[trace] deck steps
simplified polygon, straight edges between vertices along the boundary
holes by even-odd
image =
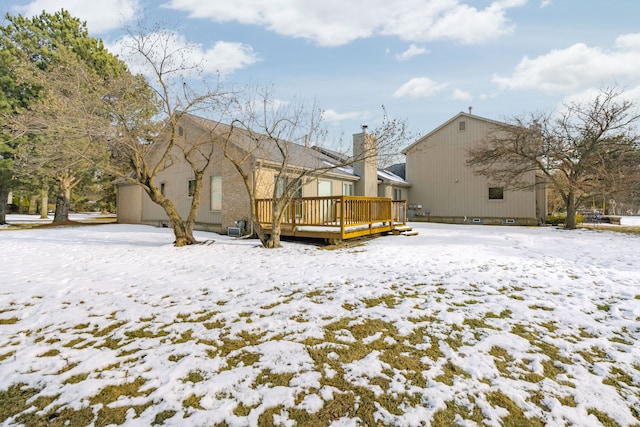
[[[412,227],[408,226],[404,225],[406,226],[398,226],[393,229],[392,233],[393,235],[397,235],[414,236],[419,234],[418,232],[412,229]]]

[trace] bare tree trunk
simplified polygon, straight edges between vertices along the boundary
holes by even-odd
[[[54,217],[53,222],[56,223],[68,221],[69,219],[71,191],[73,187],[74,179],[73,177],[65,176],[60,178],[59,179],[59,190],[58,195],[56,201],[56,208]]]
[[[198,242],[193,235],[193,224],[189,228],[182,219],[179,213],[172,202],[159,192],[159,190],[154,191],[154,187],[144,187],[151,200],[162,207],[169,218],[170,224],[175,236],[175,246],[180,247],[199,243]]]
[[[197,243],[196,239],[193,237],[192,232],[188,231],[178,212],[174,209],[169,210],[165,209],[169,217],[170,225],[173,230],[175,238],[175,246],[181,247]]]
[[[9,191],[5,189],[0,189],[0,225],[2,225],[6,224],[6,219],[7,203],[8,199]]]
[[[565,228],[570,230],[576,229],[576,213],[575,198],[575,194],[573,190],[569,190],[567,194],[566,203],[567,213],[565,223]]]
[[[56,208],[53,221],[55,223],[59,223],[68,221],[69,215],[69,209],[70,205],[69,204],[70,200],[63,193],[59,193],[56,199]]]
[[[44,219],[48,218],[48,189],[46,186],[41,189],[41,199],[40,216],[43,220]]]
[[[272,224],[272,228],[271,233],[265,243],[263,244],[265,248],[273,249],[276,248],[281,248],[281,243],[280,239],[281,233],[281,225],[280,221],[273,220]]]

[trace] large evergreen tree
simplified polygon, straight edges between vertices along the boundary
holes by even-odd
[[[54,14],[43,13],[33,18],[7,15],[8,26],[0,27],[0,65],[3,69],[2,89],[0,111],[2,115],[3,145],[0,151],[3,162],[0,166],[0,196],[11,187],[11,177],[25,177],[42,182],[53,178],[57,184],[56,215],[54,221],[66,221],[68,217],[71,190],[87,176],[94,173],[94,165],[104,158],[109,124],[101,103],[101,97],[108,85],[127,71],[127,66],[106,50],[101,40],[90,37],[85,23],[62,10]],[[0,204],[7,202],[4,196]]]

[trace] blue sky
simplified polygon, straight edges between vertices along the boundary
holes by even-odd
[[[636,103],[640,97],[640,0],[603,1],[599,0],[310,0],[53,0],[11,1],[3,0],[0,6],[2,13],[33,15],[45,10],[52,13],[63,7],[87,23],[91,35],[102,38],[111,50],[117,52],[125,24],[135,29],[141,16],[149,24],[160,23],[164,28],[174,30],[178,42],[195,44],[194,56],[206,56],[211,81],[219,71],[225,80],[240,85],[274,86],[278,100],[286,102],[296,97],[318,105],[325,111],[324,118],[332,136],[359,132],[361,124],[375,125],[380,122],[383,104],[391,116],[403,118],[417,135],[425,134],[471,105],[474,114],[497,120],[533,112],[552,111],[570,100],[583,99],[599,88],[618,84]]]

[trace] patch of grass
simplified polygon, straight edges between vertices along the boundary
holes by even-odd
[[[82,338],[76,338],[72,340],[62,345],[64,346],[62,347],[71,348],[80,343],[84,341],[84,339]]]
[[[41,390],[29,387],[23,383],[16,384],[9,387],[5,390],[0,391],[0,412],[0,424],[13,415],[18,414],[30,407],[26,402],[38,394]]]
[[[446,408],[436,411],[431,422],[431,426],[436,427],[447,427],[459,425],[458,418],[459,418],[473,422],[477,425],[482,425],[485,417],[484,417],[480,408],[476,405],[472,405],[471,408],[467,405],[459,404],[452,401],[445,402]]]
[[[100,345],[96,346],[96,348],[107,348],[112,350],[116,350],[120,348],[125,345],[125,343],[121,344],[122,339],[115,339],[108,335]]]
[[[255,384],[262,385],[269,385],[273,387],[281,386],[288,387],[292,378],[294,377],[294,373],[285,373],[277,374],[272,372],[268,370],[262,370],[255,380]]]
[[[609,312],[611,307],[609,304],[601,304],[596,306],[598,310],[606,312]]]
[[[634,387],[633,378],[626,372],[617,367],[612,367],[610,370],[610,376],[604,379],[603,383],[614,387],[620,391],[621,383],[626,385],[630,387]]]
[[[87,379],[89,375],[89,373],[84,373],[80,374],[74,375],[65,380],[63,384],[76,384],[81,382]]]
[[[508,415],[501,419],[501,425],[506,427],[510,426],[517,427],[521,426],[542,427],[545,425],[543,420],[534,417],[530,418],[526,417],[523,410],[519,406],[503,393],[499,391],[495,391],[487,394],[487,400],[491,405],[503,408],[508,411]]]
[[[261,359],[259,354],[247,351],[242,351],[238,354],[227,358],[227,366],[231,368],[242,366],[251,366],[256,363]]]
[[[90,323],[84,323],[76,325],[72,328],[75,330],[79,330],[88,328],[90,325]]]
[[[190,382],[195,384],[201,382],[205,380],[205,377],[203,376],[202,371],[196,370],[194,371],[190,371],[185,378],[181,379],[183,383],[187,383]]]
[[[186,399],[182,402],[183,409],[184,408],[191,408],[201,410],[205,409],[200,405],[200,402],[203,396],[198,396],[194,394],[192,394]]]
[[[179,344],[184,343],[191,341],[195,339],[193,336],[193,330],[189,329],[190,330],[185,331],[181,334],[179,338],[173,340],[171,341],[175,344]]]
[[[469,378],[470,376],[468,373],[448,360],[442,367],[443,373],[440,375],[434,378],[434,380],[445,384],[453,387],[455,377],[464,377]]]
[[[596,346],[592,346],[589,351],[578,351],[577,353],[581,355],[587,363],[592,364],[596,362],[601,361],[608,359],[606,351]]]
[[[101,337],[106,336],[110,334],[116,329],[127,323],[125,322],[116,322],[102,329],[98,330],[96,326],[92,332],[95,338],[96,337]]]
[[[146,326],[133,331],[127,331],[123,334],[129,338],[133,339],[152,338],[166,337],[169,333],[164,330],[160,330],[156,332],[149,330],[148,331]]]
[[[173,362],[177,362],[183,358],[187,356],[187,354],[173,354],[168,357],[169,362],[170,361]]]
[[[529,309],[534,310],[552,311],[555,309],[551,307],[542,306],[542,305],[535,304],[533,305],[528,306]]]
[[[98,413],[95,424],[99,426],[120,425],[124,424],[127,418],[127,414],[131,408],[135,413],[135,418],[139,417],[143,411],[153,404],[151,401],[143,405],[119,406],[111,407],[103,406]]]
[[[499,372],[503,375],[507,377],[511,377],[511,372],[509,368],[512,366],[515,360],[504,348],[498,346],[494,346],[490,349],[489,354],[494,357],[494,363]]]
[[[149,394],[151,390],[144,392],[144,393],[139,390],[146,382],[146,380],[138,376],[134,381],[118,385],[111,385],[104,388],[96,395],[91,397],[90,400],[91,405],[95,405],[99,403],[106,405],[115,401],[122,396],[129,397],[136,397]]]
[[[502,313],[496,314],[492,312],[489,312],[485,314],[485,318],[489,319],[490,318],[510,318],[512,314],[511,310],[506,309],[501,312]]]
[[[9,358],[15,354],[15,351],[10,351],[10,352],[2,354],[0,354],[0,362],[1,362]]]
[[[10,318],[0,318],[0,325],[10,325],[15,324],[20,320],[16,317],[12,317]]]
[[[395,295],[388,294],[375,298],[368,298],[362,299],[362,303],[363,302],[367,308],[377,307],[383,305],[387,308],[392,308],[398,305],[398,301]]]
[[[590,415],[594,415],[598,420],[604,427],[620,427],[620,426],[615,420],[610,417],[605,413],[594,408],[588,408],[586,412]]]
[[[37,356],[38,357],[51,357],[56,356],[61,353],[60,352],[58,349],[51,349]]]
[[[465,319],[462,324],[469,326],[472,330],[479,329],[495,329],[495,328],[488,324],[483,320],[481,319],[469,318],[465,318]]]
[[[152,421],[152,425],[163,425],[165,421],[173,417],[177,412],[174,410],[166,410],[158,413],[155,417],[153,423]]]

